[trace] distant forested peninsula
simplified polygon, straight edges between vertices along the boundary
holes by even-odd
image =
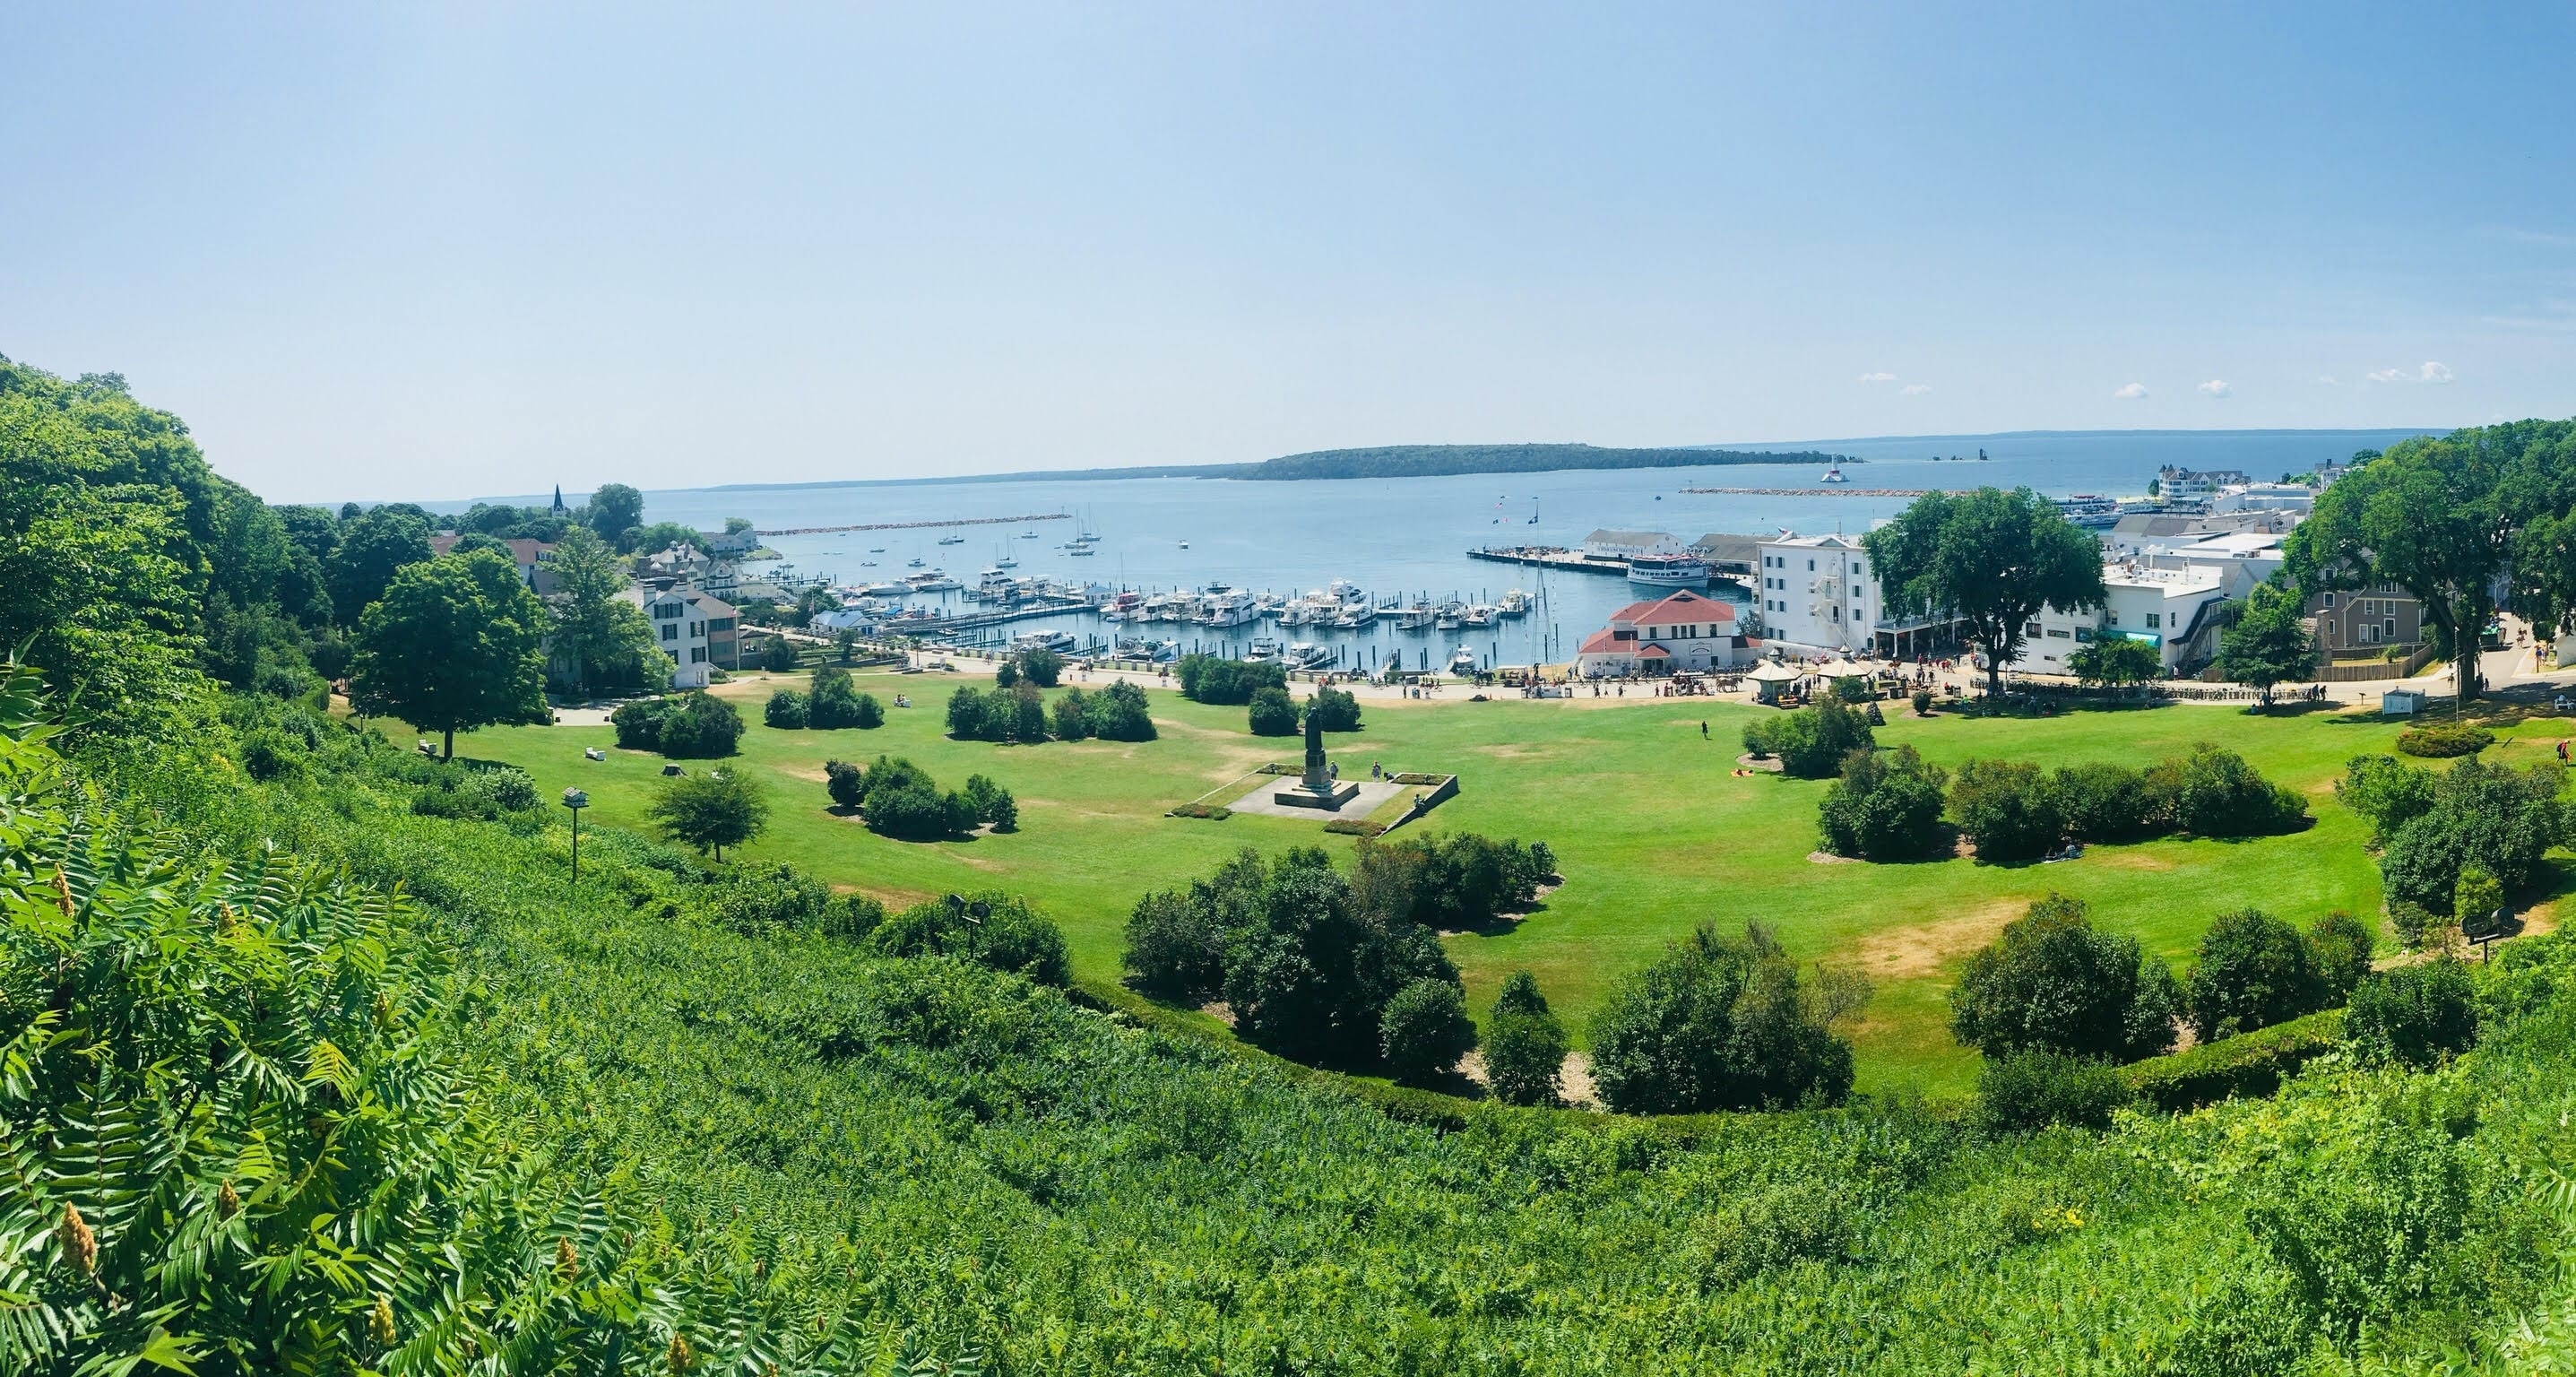
[[[1759,464],[1854,464],[1859,459],[1815,451],[1761,452],[1689,447],[1622,448],[1573,443],[1399,445],[1299,453],[1237,467],[1218,476],[1249,480],[1343,479],[1530,472],[1554,470],[1655,468]]]

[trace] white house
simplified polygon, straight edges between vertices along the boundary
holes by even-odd
[[[1684,548],[1670,533],[1600,529],[1586,537],[1582,551],[1588,556],[1599,558],[1631,559],[1644,554],[1673,554],[1683,552]]]
[[[2204,564],[2165,570],[2123,564],[2105,567],[2106,602],[2103,606],[2071,611],[2048,607],[2025,628],[2026,642],[2010,668],[2028,673],[2070,675],[2069,659],[2078,648],[2104,638],[2121,637],[2157,646],[2165,671],[2204,655],[2216,639],[2215,610],[2226,602],[2222,570]]]
[[[741,531],[703,532],[710,555],[717,556],[738,556],[747,555],[760,547],[760,538],[756,532],[747,528]]]
[[[714,668],[738,668],[738,614],[731,606],[698,589],[664,579],[647,586],[630,587],[618,596],[641,608],[653,629],[657,646],[673,660],[669,686],[676,689],[706,688]]]
[[[1612,614],[1608,626],[1586,637],[1579,647],[1574,671],[1583,678],[1732,668],[1755,659],[1759,649],[1743,634],[1732,604],[1683,589],[1662,598],[1631,603]]]
[[[1870,577],[1868,556],[1858,537],[1836,534],[1789,536],[1757,542],[1756,594],[1769,640],[1802,650],[1865,651],[1873,645],[1873,628],[1882,609],[1876,582]]]

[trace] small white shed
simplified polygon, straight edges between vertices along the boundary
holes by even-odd
[[[2412,716],[2422,709],[2425,699],[2423,691],[2416,689],[2390,689],[2382,692],[2380,699],[2382,716]]]

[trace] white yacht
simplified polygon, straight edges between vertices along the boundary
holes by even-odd
[[[1647,586],[1699,588],[1707,586],[1709,575],[1708,565],[1699,557],[1686,554],[1645,554],[1634,557],[1629,564],[1628,577],[1631,583]]]
[[[1051,650],[1059,653],[1072,650],[1076,644],[1076,640],[1070,633],[1059,630],[1041,630],[1025,633],[1013,638],[1009,644],[1011,649],[1015,652],[1037,649]]]
[[[1849,481],[1837,464],[1829,467],[1820,478],[1819,482],[1830,485],[1845,484]]]
[[[1497,610],[1504,617],[1515,618],[1525,615],[1531,610],[1532,600],[1529,594],[1522,589],[1514,588],[1504,594]]]
[[[1333,628],[1345,630],[1362,628],[1373,625],[1379,613],[1374,606],[1364,601],[1355,605],[1345,604],[1344,609],[1332,622]]]
[[[1300,641],[1288,646],[1282,657],[1283,662],[1291,669],[1315,669],[1332,660],[1331,652],[1316,643]]]
[[[1397,609],[1396,629],[1400,631],[1420,632],[1431,630],[1438,616],[1437,610],[1427,603],[1418,603]]]
[[[1476,671],[1477,655],[1470,647],[1460,646],[1450,658],[1448,667],[1453,674],[1471,675]]]
[[[1435,628],[1442,631],[1452,631],[1462,629],[1465,622],[1465,610],[1459,603],[1445,603],[1436,610],[1434,621]]]
[[[1264,663],[1282,659],[1282,649],[1279,641],[1272,637],[1255,637],[1242,658],[1248,663]]]
[[[1479,604],[1469,609],[1464,616],[1464,625],[1469,628],[1481,628],[1490,627],[1495,619],[1498,609],[1492,606]]]
[[[1202,620],[1211,628],[1225,628],[1245,625],[1258,620],[1252,596],[1240,590],[1229,590],[1221,592],[1212,592],[1202,600]]]

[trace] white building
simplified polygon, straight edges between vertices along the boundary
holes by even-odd
[[[2123,564],[2105,567],[2106,603],[2100,607],[2068,611],[2048,607],[2026,628],[2023,651],[2008,667],[2025,673],[2072,675],[2068,661],[2077,649],[2102,638],[2123,637],[2156,646],[2166,672],[2209,653],[2217,638],[2215,610],[2226,602],[2223,570],[2205,564],[2164,570]]]
[[[2315,490],[2303,484],[2251,483],[2222,487],[2209,500],[2212,514],[2264,510],[2306,513],[2312,511],[2315,503]]]
[[[1594,558],[1632,559],[1640,555],[1683,553],[1685,548],[1671,533],[1600,529],[1591,533],[1584,542],[1583,553]]]
[[[710,555],[717,556],[738,556],[747,555],[760,547],[760,538],[756,532],[747,528],[741,531],[703,532]]]
[[[2161,543],[2149,542],[2133,562],[2151,569],[2217,569],[2219,590],[2229,598],[2253,597],[2255,585],[2269,578],[2289,561],[2289,553],[2281,548],[2281,536],[2268,531],[2233,531],[2188,542]]]
[[[1613,614],[1607,627],[1586,637],[1578,649],[1574,673],[1585,678],[1734,668],[1755,658],[1759,648],[1747,640],[1731,604],[1686,590],[1661,598],[1630,603]]]
[[[1858,537],[1839,534],[1792,536],[1757,542],[1756,599],[1762,611],[1767,640],[1795,650],[1867,651],[1873,645],[1873,633],[1882,610],[1877,583],[1870,577],[1868,556]]]
[[[657,579],[653,586],[629,587],[618,596],[641,608],[653,629],[657,646],[672,659],[671,689],[694,689],[708,686],[713,668],[738,668],[738,615],[733,607],[698,589]]]
[[[2167,464],[2158,471],[2157,495],[2164,503],[2210,501],[2222,487],[2250,484],[2252,480],[2243,471],[2229,470],[2195,471]]]

